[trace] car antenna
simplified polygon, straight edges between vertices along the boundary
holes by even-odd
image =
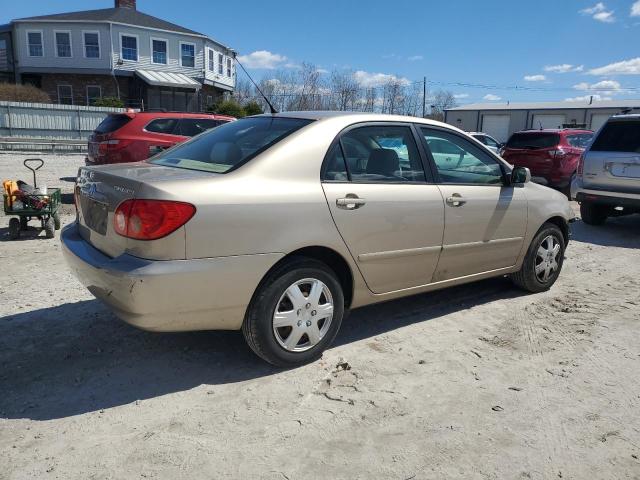
[[[278,112],[273,106],[267,97],[262,91],[238,59],[236,56],[234,59],[244,72],[255,87],[265,101],[269,107],[271,115],[279,113]]]

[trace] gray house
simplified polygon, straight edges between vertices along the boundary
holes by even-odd
[[[467,131],[482,131],[492,136],[501,142],[505,142],[512,133],[525,129],[554,128],[561,128],[565,126],[576,126],[594,130],[598,130],[610,116],[626,111],[640,111],[640,100],[614,100],[616,101],[576,102],[566,101],[560,102],[518,103],[483,103],[466,105],[445,110],[445,122]]]
[[[61,104],[90,105],[96,98],[108,96],[121,98],[127,105],[140,108],[191,111],[199,110],[214,102],[223,95],[234,91],[236,74],[233,50],[205,35],[138,11],[135,0],[115,0],[114,8],[66,13],[18,19],[11,21],[16,82],[34,84],[48,93],[53,101]]]

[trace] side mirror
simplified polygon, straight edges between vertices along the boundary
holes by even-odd
[[[527,183],[531,181],[531,174],[529,168],[517,166],[513,168],[511,175],[511,184],[523,184]]]

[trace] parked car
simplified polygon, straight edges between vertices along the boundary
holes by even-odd
[[[502,151],[502,157],[508,162],[516,166],[523,166],[530,169],[534,181],[556,188],[562,189],[568,194],[571,181],[577,170],[579,160],[594,135],[591,130],[567,129],[546,129],[544,130],[528,130],[515,133],[510,137]]]
[[[574,214],[563,194],[531,182],[527,168],[514,168],[456,128],[426,119],[383,115],[330,112],[291,112],[245,118],[209,131],[142,163],[80,168],[76,188],[77,220],[62,232],[63,252],[70,267],[87,288],[127,323],[152,331],[241,329],[252,350],[267,361],[280,366],[298,365],[316,358],[332,343],[347,309],[496,276],[509,275],[518,286],[533,293],[549,289],[559,276]]]
[[[587,224],[600,225],[610,216],[617,216],[640,212],[640,114],[620,115],[611,117],[599,132],[590,147],[584,154],[579,164],[576,177],[571,185],[571,196],[579,202],[582,219]]]
[[[88,149],[88,155],[85,161],[86,165],[94,165],[142,161],[158,153],[205,131],[236,119],[228,116],[209,114],[142,112],[127,112],[108,115],[97,127],[89,138]]]
[[[496,140],[496,139],[485,133],[479,132],[471,132],[468,134],[476,139],[486,146],[487,148],[497,154],[504,145]]]

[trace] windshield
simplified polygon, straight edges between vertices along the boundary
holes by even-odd
[[[551,133],[539,132],[537,133],[517,133],[512,135],[507,144],[507,148],[522,149],[534,149],[551,148],[557,146],[560,141],[560,136],[556,133]]]
[[[155,164],[220,173],[225,173],[243,164],[274,145],[289,135],[312,122],[312,120],[303,119],[272,117],[253,117],[226,124],[202,134],[187,142],[179,145],[155,157],[150,162]]]

